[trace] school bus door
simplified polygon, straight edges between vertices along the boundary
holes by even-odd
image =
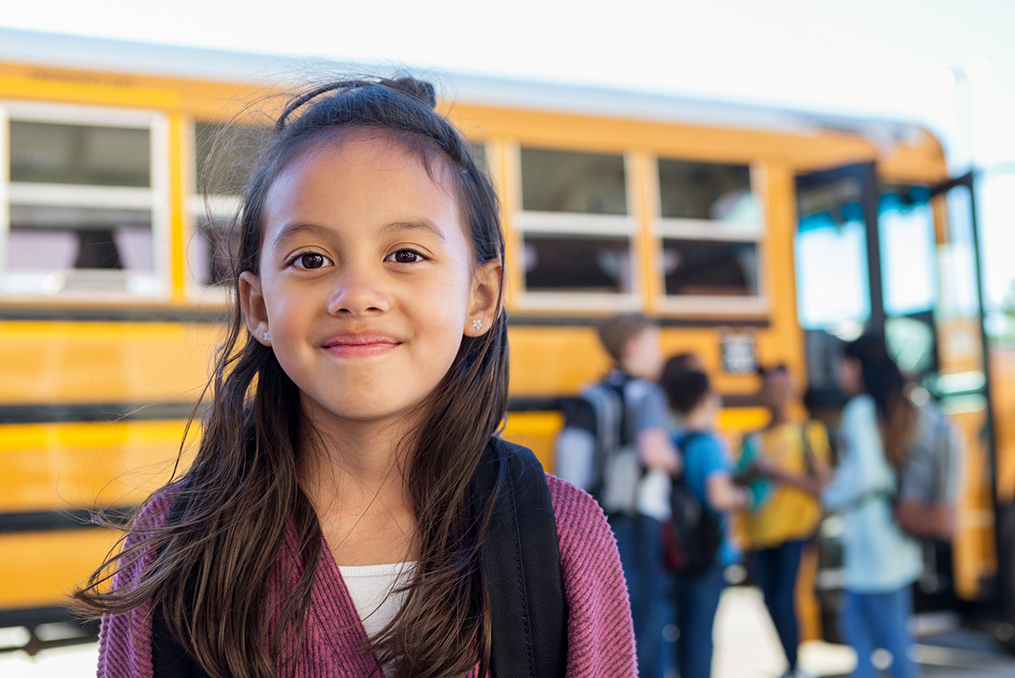
[[[989,370],[982,316],[982,298],[972,173],[936,186],[906,186],[880,182],[873,163],[846,166],[797,177],[798,223],[795,245],[799,321],[805,336],[810,408],[834,427],[845,398],[836,384],[835,369],[844,343],[865,331],[883,333],[895,360],[934,397],[964,433],[965,449],[963,478],[959,496],[959,533],[953,544],[927,549],[927,572],[915,588],[918,611],[954,608],[956,598],[983,602],[998,584],[1002,591],[1000,612],[1004,619],[1015,621],[1015,576],[997,578],[997,561],[1015,563],[1015,510],[1003,540],[998,526],[997,483],[989,397]],[[816,585],[823,605],[834,607],[842,576],[835,563],[841,554],[832,553],[822,562]],[[833,533],[842,527],[833,520],[826,527]],[[826,622],[835,610],[826,610]]]

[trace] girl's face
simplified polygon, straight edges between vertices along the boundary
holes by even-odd
[[[846,356],[840,359],[837,364],[837,380],[840,387],[845,394],[849,396],[853,396],[862,393],[864,389],[862,378],[862,367],[860,361],[855,358]]]
[[[465,335],[478,336],[489,330],[497,311],[501,262],[475,265],[464,231],[452,181],[443,179],[445,168],[435,163],[432,179],[419,159],[379,133],[355,132],[339,141],[325,142],[304,153],[283,170],[266,193],[263,216],[264,232],[258,277],[247,271],[241,275],[240,294],[249,329],[257,340],[272,347],[281,366],[301,391],[302,406],[313,421],[385,421],[413,411],[440,382],[450,368]]]
[[[781,412],[787,408],[792,398],[794,389],[791,376],[788,371],[775,370],[765,375],[760,395],[760,399],[764,405],[773,411]]]

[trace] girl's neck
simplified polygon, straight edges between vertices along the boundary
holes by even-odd
[[[316,425],[317,434],[304,440],[300,455],[300,483],[317,513],[325,539],[333,557],[339,565],[370,565],[411,561],[416,559],[416,522],[406,477],[411,456],[402,444],[404,427],[387,425],[381,426],[360,423],[338,427]]]
[[[767,428],[771,429],[776,428],[785,424],[789,421],[785,409],[781,410],[770,410],[770,420]]]
[[[696,431],[706,431],[713,428],[713,418],[710,412],[702,410],[697,410],[690,413],[685,417],[682,423],[682,427],[688,429]]]
[[[300,480],[310,497],[328,498],[330,502],[357,503],[356,497],[361,494],[373,497],[380,491],[401,493],[405,484],[402,473],[407,467],[410,456],[404,445],[405,434],[404,427],[388,423],[380,424],[372,422],[343,422],[341,426],[334,423],[310,420],[308,428],[314,432],[301,440],[300,461]]]

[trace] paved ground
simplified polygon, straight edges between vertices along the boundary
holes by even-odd
[[[755,589],[732,588],[724,594],[717,617],[715,637],[716,652],[712,678],[778,678],[786,666],[773,628],[765,610],[759,593]],[[999,678],[1004,676],[1015,678],[1015,657],[996,651],[987,640],[970,632],[960,632],[945,638],[929,639],[916,648],[916,655],[923,667],[923,678]],[[93,644],[49,650],[34,659],[20,653],[0,654],[0,675],[4,678],[84,678],[96,675],[97,647]],[[855,664],[855,656],[848,647],[814,642],[804,644],[801,650],[801,667],[813,674],[825,678],[847,676]],[[930,645],[930,641],[950,645],[946,647]]]
[[[785,668],[785,659],[778,645],[777,637],[763,604],[760,594],[756,589],[732,588],[725,592],[717,615],[715,636],[716,652],[713,668],[713,678],[777,678]],[[915,649],[915,658],[920,662],[924,678],[997,678],[1004,676],[1015,678],[1015,657],[1005,653],[991,641],[971,631],[960,630],[947,636],[923,639]],[[847,676],[855,666],[855,653],[848,647],[818,642],[808,642],[801,647],[800,666],[813,675],[828,678]]]

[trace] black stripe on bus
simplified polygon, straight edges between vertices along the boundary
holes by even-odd
[[[193,402],[147,404],[135,403],[58,404],[18,405],[0,405],[0,424],[67,423],[72,422],[101,422],[188,419],[195,406]],[[207,406],[203,404],[198,413],[198,417],[206,410]]]
[[[43,650],[90,642],[94,642],[98,634],[100,624],[98,620],[85,620],[63,605],[42,607],[0,609],[0,628],[23,627],[29,630],[27,642],[22,644],[0,645],[0,653],[23,651],[33,657]],[[61,624],[57,629],[50,627],[44,639],[39,637],[39,627],[48,624]]]
[[[566,397],[519,397],[510,399],[509,412],[550,412],[562,410],[564,400],[570,399]],[[742,408],[761,407],[762,405],[756,394],[722,394],[722,400],[724,407],[733,408]]]
[[[101,307],[97,308],[81,307],[42,307],[0,306],[0,320],[13,321],[56,321],[111,322],[193,323],[218,324],[226,322],[229,318],[229,310],[220,308],[207,309],[162,307],[135,308]]]
[[[157,307],[152,308],[24,307],[18,306],[6,307],[0,306],[0,320],[15,321],[56,321],[113,322],[194,323],[219,324],[229,321],[230,310],[222,308],[203,309],[189,308]],[[662,317],[656,320],[662,327],[745,327],[766,328],[771,324],[767,318],[720,317],[678,318]],[[563,326],[595,326],[603,317],[586,316],[526,315],[512,313],[507,320],[510,326],[558,327]]]
[[[0,424],[27,424],[169,420],[187,420],[190,416],[195,404],[187,402],[150,404],[128,403],[22,405],[0,405]],[[561,410],[566,396],[549,396],[545,397],[514,397],[509,399],[509,412],[551,412]],[[723,396],[724,406],[734,408],[757,407],[761,405],[756,396],[749,394],[727,394]],[[206,412],[209,405],[205,402],[198,411],[198,419]]]
[[[719,317],[676,318],[670,317],[660,317],[654,319],[661,327],[701,327],[705,328],[716,327],[745,328],[745,327],[766,328],[770,326],[770,321],[766,318]],[[602,321],[603,317],[584,316],[516,315],[512,314],[508,316],[508,326],[594,326]]]
[[[69,510],[10,513],[0,513],[0,534],[73,530],[95,528],[96,524],[92,522],[93,512],[85,509],[67,509]],[[134,508],[115,507],[102,510],[102,514],[111,520],[119,521],[133,514]]]

